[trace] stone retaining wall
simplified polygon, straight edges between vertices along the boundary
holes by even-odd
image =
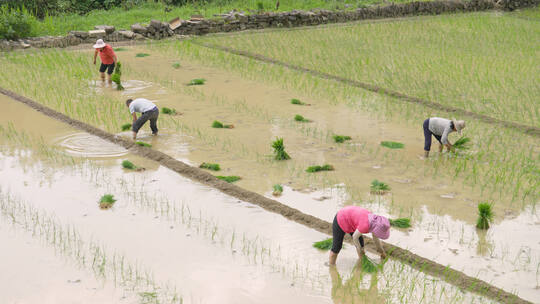
[[[202,35],[210,33],[239,31],[250,29],[260,29],[272,27],[294,27],[346,22],[370,19],[391,18],[419,15],[435,15],[445,13],[481,11],[495,9],[513,10],[517,8],[539,5],[540,0],[486,0],[473,0],[471,1],[444,1],[414,2],[399,4],[392,4],[385,6],[378,6],[342,11],[316,10],[308,11],[294,10],[290,12],[275,13],[271,12],[248,15],[242,12],[233,11],[227,14],[217,16],[211,19],[195,18],[188,20],[180,20],[172,25],[166,22],[153,20],[147,25],[135,24],[131,26],[130,30],[116,30],[113,26],[99,25],[90,31],[71,31],[65,36],[50,36],[22,39],[16,41],[0,40],[0,50],[6,51],[33,47],[38,48],[47,48],[72,46],[84,43],[93,43],[100,38],[108,42],[151,39],[161,39],[177,35]]]

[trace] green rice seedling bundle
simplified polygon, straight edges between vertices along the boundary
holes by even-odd
[[[351,140],[352,138],[350,136],[334,135],[333,138],[336,143],[342,143],[347,140]]]
[[[135,57],[140,57],[138,58],[142,57],[146,57],[151,55],[150,54],[144,53],[137,53]]]
[[[311,121],[305,118],[301,115],[297,114],[296,116],[295,114],[294,120],[300,122],[309,122]]]
[[[179,69],[181,66],[179,62],[176,62],[172,64],[172,67],[176,69]]]
[[[465,150],[470,148],[469,146],[470,138],[468,137],[461,137],[453,144],[453,148],[460,150]]]
[[[218,164],[212,163],[208,163],[204,162],[198,167],[201,168],[206,169],[214,171],[220,171],[220,165]]]
[[[363,257],[361,259],[361,267],[364,272],[371,273],[375,272],[378,270],[379,266],[374,263],[365,255],[363,255]]]
[[[117,62],[115,68],[114,72],[111,77],[111,79],[117,86],[117,90],[124,90],[124,88],[121,83],[121,77],[122,73],[121,70],[122,64],[119,62]]]
[[[232,183],[237,181],[241,179],[239,176],[216,176],[216,178],[220,179],[229,183]]]
[[[392,149],[400,149],[404,148],[404,144],[402,143],[390,141],[382,141],[381,144],[381,146],[386,147]]]
[[[390,186],[387,184],[376,179],[372,181],[371,184],[370,190],[372,194],[384,194],[387,192],[391,190]]]
[[[127,51],[127,48],[119,47],[118,48],[114,48],[114,51],[117,52],[123,51]]]
[[[122,163],[122,167],[126,169],[133,170],[135,170],[137,168],[133,163],[128,160],[124,160]]]
[[[116,201],[116,200],[113,195],[109,194],[104,194],[100,199],[99,203],[99,207],[102,209],[107,209],[111,208]]]
[[[271,193],[275,196],[280,196],[282,194],[283,190],[283,189],[282,185],[278,184],[274,184],[276,185],[273,185],[273,193]]]
[[[492,209],[492,205],[488,203],[482,203],[478,204],[478,217],[476,227],[480,229],[487,229],[490,227],[490,223],[493,219],[494,214],[493,213]]]
[[[294,98],[292,99],[291,100],[291,104],[298,105],[304,105],[309,106],[310,104],[305,103],[299,100],[299,99]]]
[[[137,141],[136,144],[140,146],[147,147],[149,148],[153,146],[152,145],[141,141]]]
[[[307,167],[306,172],[313,173],[321,171],[333,171],[334,169],[334,167],[332,165],[326,164],[322,166],[319,165]]]
[[[194,85],[204,85],[206,80],[204,79],[194,79],[192,80],[187,84],[191,86]]]
[[[133,124],[128,123],[127,124],[123,124],[121,127],[122,131],[126,131],[131,129],[132,125]]]
[[[274,158],[277,160],[286,160],[291,158],[287,153],[285,150],[283,140],[283,138],[278,138],[272,143],[272,147],[274,150]]]
[[[389,219],[390,225],[394,227],[401,228],[409,228],[411,227],[410,220],[409,218],[399,218],[397,219]]]
[[[216,120],[212,123],[212,128],[225,128],[230,129],[234,128],[234,125],[232,124],[224,124]]]
[[[322,241],[315,242],[313,243],[313,247],[314,247],[321,250],[330,250],[332,247],[333,238],[329,238]]]
[[[170,108],[164,107],[161,109],[163,114],[172,115],[176,115],[177,113],[175,109],[174,108]]]

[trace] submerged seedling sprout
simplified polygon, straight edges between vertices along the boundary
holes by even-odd
[[[283,140],[283,138],[278,138],[272,143],[272,147],[274,150],[274,158],[277,160],[287,160],[291,158],[287,153],[285,150]]]
[[[487,229],[490,227],[490,223],[493,219],[492,205],[488,203],[479,203],[478,206],[478,217],[476,227],[480,229]]]

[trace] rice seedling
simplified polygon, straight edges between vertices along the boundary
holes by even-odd
[[[378,270],[380,267],[381,266],[377,265],[368,258],[367,255],[364,254],[361,259],[361,268],[364,272],[371,273],[378,271]]]
[[[313,247],[314,247],[321,250],[330,250],[332,247],[333,238],[329,238],[324,240],[316,242],[313,243]]]
[[[234,128],[234,125],[232,124],[224,124],[216,120],[212,122],[212,128],[223,128],[230,129]]]
[[[311,120],[305,118],[301,115],[298,114],[294,116],[294,120],[300,122],[311,122]]]
[[[125,123],[127,124],[123,124],[121,127],[122,131],[126,131],[131,129],[132,125],[131,123]]]
[[[138,58],[150,56],[150,54],[144,53],[138,53],[134,56],[136,57],[140,57]]]
[[[460,150],[464,150],[469,149],[469,145],[470,139],[469,137],[461,137],[451,146],[454,148]]]
[[[99,201],[99,207],[102,209],[108,209],[112,207],[116,201],[116,200],[112,194],[106,194],[102,196]]]
[[[206,80],[201,78],[202,79],[194,79],[190,81],[187,85],[189,86],[198,85],[204,85]]]
[[[280,196],[282,194],[283,190],[283,189],[282,185],[278,184],[274,184],[276,185],[273,185],[273,193],[272,191],[273,196]]]
[[[216,178],[220,179],[229,183],[232,183],[237,181],[241,179],[239,176],[216,176]]]
[[[479,229],[487,229],[490,227],[490,223],[493,219],[494,215],[492,209],[492,205],[488,203],[479,203],[478,206],[478,217],[476,227]]]
[[[322,166],[319,165],[313,166],[308,167],[305,171],[309,173],[313,173],[321,171],[333,171],[334,169],[334,167],[332,165],[326,164]]]
[[[381,144],[381,146],[386,147],[392,149],[400,149],[404,148],[404,144],[402,143],[390,141],[382,141]]]
[[[342,143],[347,140],[351,140],[352,138],[349,136],[337,135],[333,135],[333,138],[336,143]]]
[[[209,163],[203,162],[199,167],[199,168],[208,169],[214,171],[220,171],[220,165],[218,164],[213,163]]]
[[[127,51],[127,48],[121,47],[117,47],[119,48],[114,48],[115,53],[116,52]]]
[[[274,159],[279,160],[287,160],[291,158],[285,150],[284,144],[283,142],[283,138],[278,138],[272,143],[272,147],[274,150]]]
[[[111,79],[117,86],[117,90],[124,90],[124,88],[121,83],[121,74],[122,76],[121,68],[122,66],[121,62],[117,62],[115,68],[114,72],[111,77]]]
[[[172,67],[176,69],[179,69],[181,66],[182,65],[178,62],[176,62],[172,64]]]
[[[151,148],[152,146],[152,145],[141,141],[137,141],[136,144],[140,146],[145,147]]]
[[[121,164],[123,168],[131,170],[135,170],[137,168],[133,163],[128,160],[123,160]]]
[[[376,179],[371,182],[370,190],[372,194],[384,194],[387,192],[391,190],[390,186],[387,184]]]
[[[308,104],[301,101],[298,99],[295,98],[291,99],[291,104],[298,105],[304,105],[309,106],[312,104]]]
[[[177,111],[173,108],[163,107],[162,106],[161,111],[163,114],[172,115],[176,115],[177,113]]]
[[[409,228],[411,227],[410,220],[409,218],[399,218],[397,219],[389,219],[390,224],[392,227],[403,228]]]

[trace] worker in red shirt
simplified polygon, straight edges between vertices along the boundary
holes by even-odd
[[[94,58],[93,59],[93,63],[96,64],[96,59],[98,52],[100,56],[101,64],[99,71],[101,75],[101,78],[104,83],[105,80],[105,71],[107,71],[108,77],[108,82],[112,84],[111,75],[113,74],[116,62],[117,62],[117,58],[114,52],[112,47],[108,44],[105,43],[102,39],[98,39],[95,45],[93,46],[95,50]]]

